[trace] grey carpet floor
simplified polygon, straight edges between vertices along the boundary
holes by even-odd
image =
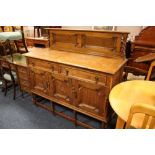
[[[84,128],[80,126],[76,126],[71,122],[60,116],[56,115],[54,115],[50,112],[40,107],[34,105],[30,96],[27,94],[24,95],[24,98],[22,98],[20,93],[18,89],[17,90],[16,100],[11,99],[13,98],[12,90],[11,88],[8,92],[7,96],[5,97],[3,93],[0,90],[0,128],[3,129],[82,129]],[[89,120],[92,125],[97,128],[100,128],[100,123],[95,121],[96,120]],[[115,118],[108,128],[114,128],[116,122]],[[81,116],[80,114],[79,119],[83,121],[87,121],[87,117]],[[58,106],[57,108],[59,109],[63,108]],[[66,112],[70,113],[70,110]]]

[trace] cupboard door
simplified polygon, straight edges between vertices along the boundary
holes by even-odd
[[[32,70],[30,71],[30,75],[32,83],[31,87],[32,91],[38,92],[39,93],[48,95],[49,93],[49,84],[48,73],[44,71],[37,69]]]
[[[103,85],[96,84],[92,83],[89,83],[78,81],[77,88],[77,105],[80,109],[84,109],[85,110],[101,116],[103,116],[105,112],[105,109],[107,97],[107,88]]]
[[[74,103],[72,101],[72,90],[71,79],[67,77],[63,76],[59,74],[51,74],[50,79],[50,95],[52,95],[52,97],[56,98],[62,101],[64,101],[68,103],[72,103],[70,104]]]

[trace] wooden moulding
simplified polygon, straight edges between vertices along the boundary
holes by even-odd
[[[68,51],[73,52],[95,55],[99,56],[116,57],[125,57],[124,53],[126,41],[128,34],[127,32],[121,32],[101,31],[90,31],[84,30],[86,31],[77,30],[73,30],[55,29],[50,29],[50,47],[51,49]]]

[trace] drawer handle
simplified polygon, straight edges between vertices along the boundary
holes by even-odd
[[[99,80],[99,77],[96,76],[95,78],[96,84]]]

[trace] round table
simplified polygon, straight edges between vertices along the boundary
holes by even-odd
[[[116,126],[116,128],[123,128],[124,125],[126,121],[127,121],[131,106],[135,103],[141,103],[150,104],[155,106],[155,82],[151,81],[139,80],[132,80],[134,81],[129,81],[123,82],[115,86],[111,91],[109,95],[109,98],[110,104],[112,108],[116,113],[118,116]],[[144,116],[143,114],[136,114],[136,118],[135,116],[131,124],[131,125],[136,128],[139,128],[141,124],[140,123],[142,118],[143,120]]]

